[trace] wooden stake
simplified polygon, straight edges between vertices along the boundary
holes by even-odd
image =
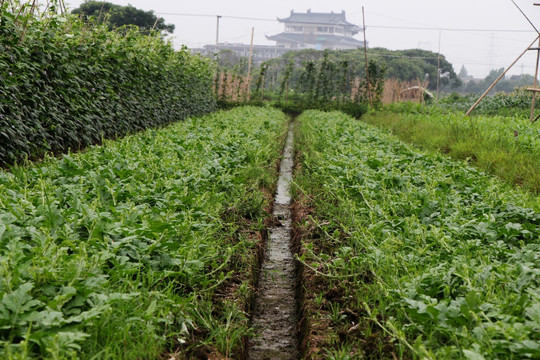
[[[154,31],[157,25],[160,18],[158,17],[156,17],[156,20],[151,30],[152,31]]]
[[[32,15],[34,15],[34,12],[35,8],[39,5],[35,3],[38,1],[36,0],[34,0],[32,3],[32,5],[29,13]]]
[[[50,0],[47,1],[44,11],[41,14],[40,19],[43,19],[46,15],[47,17],[47,13],[49,9],[50,4]],[[81,14],[82,16],[82,13]]]
[[[370,86],[369,71],[367,52],[366,32],[365,17],[364,7],[362,7],[363,23],[364,48],[365,62],[365,70],[366,74],[367,90],[368,100],[370,104],[370,106],[373,106],[373,102],[372,102]]]
[[[493,83],[476,102],[471,107],[467,112],[466,115],[467,117],[478,105],[487,95],[492,89],[519,60],[530,48],[532,46],[533,46],[536,41],[540,39],[540,35],[534,39],[534,40],[518,57]]]
[[[101,6],[99,14],[97,20],[97,24],[101,23],[100,22],[102,13],[104,8],[105,2],[103,2],[102,6]]]
[[[534,83],[533,88],[537,89],[537,85],[538,81],[537,82],[539,68],[540,56],[540,38],[539,40],[539,47],[537,50],[536,66],[535,70]],[[532,96],[531,110],[530,117],[530,122],[534,122],[535,103],[536,101],[536,91],[533,91]]]
[[[250,96],[251,74],[252,52],[253,54],[253,45],[254,31],[254,27],[252,27],[251,39],[249,56],[248,63],[248,70],[247,89],[247,99],[249,102]]]

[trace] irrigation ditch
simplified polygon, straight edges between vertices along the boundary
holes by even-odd
[[[248,358],[254,360],[274,359],[279,360],[291,360],[299,358],[298,339],[298,320],[297,271],[291,243],[291,233],[292,219],[290,207],[291,203],[290,184],[292,180],[294,165],[294,122],[290,122],[286,143],[280,165],[279,177],[273,207],[272,214],[276,222],[269,230],[269,234],[265,249],[265,254],[260,271],[257,294],[252,321],[252,325],[258,336],[250,341],[248,352]]]

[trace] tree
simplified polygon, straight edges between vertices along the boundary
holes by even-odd
[[[325,94],[331,97],[337,95],[333,92],[349,88],[355,78],[363,78],[365,74],[365,64],[363,50],[359,49],[322,51],[313,49],[306,49],[298,51],[290,51],[277,58],[269,60],[267,74],[276,79],[273,91],[284,92],[282,87],[286,84],[292,89],[300,89],[305,93],[313,93],[313,98],[316,98],[317,86],[316,78],[320,77],[318,95]],[[434,91],[437,87],[438,70],[440,69],[440,89],[453,90],[461,85],[461,81],[454,70],[452,64],[442,55],[433,52],[418,49],[406,50],[390,50],[383,48],[370,48],[368,52],[368,58],[376,61],[376,63],[386,70],[384,74],[384,78],[394,78],[402,81],[429,80],[428,88]],[[323,88],[326,80],[330,73],[338,79],[337,88]],[[233,62],[227,63],[221,59],[225,59],[224,53],[220,59],[220,66],[230,67],[235,66]],[[318,66],[324,62],[324,68],[321,75]],[[287,66],[293,66],[292,70],[286,72]]]
[[[216,54],[216,58],[217,62],[219,68],[225,70],[245,70],[247,73],[248,63],[248,59],[239,55],[233,51],[229,49],[222,49]]]
[[[402,58],[398,58],[396,59],[392,59],[387,63],[388,67],[387,76],[391,78],[399,79],[403,81],[413,81],[419,79],[423,79],[426,73],[422,65],[408,59]]]
[[[484,80],[485,83],[489,83],[490,84],[494,82],[504,71],[504,68],[500,68],[498,69],[492,69],[489,74],[488,74]]]
[[[415,62],[421,64],[425,74],[427,74],[430,81],[428,89],[435,90],[437,86],[437,82],[438,70],[440,70],[440,87],[449,86],[453,88],[461,86],[461,82],[455,72],[451,63],[447,61],[444,56],[430,51],[418,49],[407,50],[395,51],[396,55],[405,59],[412,63]]]
[[[465,67],[466,66],[462,65],[461,69],[458,75],[458,77],[464,79],[462,78],[467,78],[468,76],[468,72]]]
[[[165,24],[165,20],[156,16],[153,11],[145,11],[134,7],[130,5],[126,6],[121,6],[107,2],[95,1],[90,1],[86,0],[80,7],[73,10],[72,14],[79,14],[87,18],[93,17],[99,22],[104,22],[108,23],[111,29],[117,28],[126,25],[136,25],[142,33],[147,33],[152,29],[160,31],[162,34],[167,33],[173,33],[175,27],[174,24]]]

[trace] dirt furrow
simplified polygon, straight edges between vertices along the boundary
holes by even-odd
[[[255,310],[252,322],[258,336],[251,341],[248,356],[252,360],[261,360],[270,359],[275,360],[298,359],[296,284],[296,276],[294,258],[291,248],[291,213],[289,207],[291,202],[290,189],[294,164],[293,126],[291,123],[280,168],[280,173],[274,203],[273,215],[280,222],[271,228],[265,256],[260,275],[258,294],[255,305]]]

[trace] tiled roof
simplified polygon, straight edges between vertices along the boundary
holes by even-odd
[[[357,26],[347,21],[346,22],[345,12],[337,13],[332,12],[330,13],[319,13],[309,11],[305,13],[296,13],[292,10],[288,18],[278,18],[278,21],[283,22],[295,22],[299,23],[322,24],[352,26]]]

